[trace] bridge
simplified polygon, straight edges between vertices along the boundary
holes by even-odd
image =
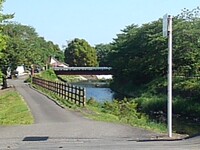
[[[111,67],[65,67],[67,68],[61,67],[54,67],[53,69],[56,74],[59,75],[112,75],[113,73],[113,71]]]

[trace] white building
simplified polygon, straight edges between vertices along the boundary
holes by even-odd
[[[70,65],[60,62],[54,58],[52,57],[50,57],[50,61],[49,62],[50,66],[55,67],[64,67],[65,68],[69,66]]]
[[[16,72],[17,70],[18,74],[19,75],[23,75],[25,73],[25,69],[23,65],[21,66],[17,66]]]

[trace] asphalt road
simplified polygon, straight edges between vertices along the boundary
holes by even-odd
[[[0,149],[5,149],[30,150],[28,149],[34,150],[38,149],[47,150],[63,149],[78,150],[82,149],[89,150],[129,150],[138,149],[145,150],[143,149],[162,150],[170,149],[173,150],[179,150],[200,149],[200,137],[198,136],[186,140],[172,141],[159,141],[157,140],[153,141],[148,139],[154,138],[157,136],[162,136],[162,135],[141,129],[128,126],[124,125],[109,123],[94,121],[83,117],[80,113],[64,109],[45,96],[31,88],[27,85],[23,83],[23,78],[16,80],[9,80],[9,84],[14,85],[16,89],[23,97],[27,103],[35,119],[35,123],[33,125],[21,126],[0,126]]]

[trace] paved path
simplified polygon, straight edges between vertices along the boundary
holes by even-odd
[[[64,109],[59,106],[45,96],[41,94],[30,88],[28,85],[24,84],[22,79],[17,80],[10,80],[9,83],[15,86],[16,90],[22,95],[28,104],[35,119],[35,123],[32,125],[24,126],[0,127],[0,149],[17,149],[21,150],[34,149],[73,149],[99,149],[97,150],[104,149],[124,149],[169,149],[200,149],[200,141],[198,136],[192,139],[181,141],[164,141],[138,142],[139,139],[148,139],[157,136],[158,134],[141,129],[123,125],[93,121],[85,118],[79,113]]]

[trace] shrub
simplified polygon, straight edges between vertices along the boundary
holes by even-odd
[[[52,69],[47,69],[49,70],[43,71],[40,75],[39,73],[39,77],[40,77],[46,80],[54,81],[58,80],[57,76],[56,75]]]
[[[186,79],[182,80],[180,79],[176,79],[174,82],[173,90],[174,90],[173,92],[175,96],[178,96],[184,98],[192,99],[193,101],[200,102],[199,100],[200,94],[200,82],[196,79],[192,78],[190,79]]]
[[[109,101],[104,102],[103,106],[102,107],[102,111],[108,113],[118,116],[119,114],[119,102],[116,100],[111,101],[113,102],[107,102]]]
[[[145,94],[140,97],[134,99],[139,106],[138,107],[139,110],[143,112],[148,114],[152,114],[156,113],[161,112],[161,113],[166,112],[167,103],[166,99],[168,99],[164,96],[159,96],[161,97],[157,96],[148,94],[146,96]]]
[[[101,111],[108,113],[118,116],[119,120],[123,120],[121,121],[126,122],[129,123],[134,121],[132,120],[137,120],[142,118],[142,114],[140,114],[137,110],[137,104],[133,101],[126,99],[125,99],[121,101],[114,100],[113,102],[105,102],[102,107],[104,109]]]
[[[176,114],[184,115],[185,116],[195,118],[199,118],[200,114],[200,104],[196,102],[196,103],[190,100],[181,98],[180,97],[176,97],[175,99],[174,97],[173,104],[173,112]]]
[[[97,107],[99,106],[99,103],[93,98],[91,98],[87,100],[87,105],[89,105]]]

